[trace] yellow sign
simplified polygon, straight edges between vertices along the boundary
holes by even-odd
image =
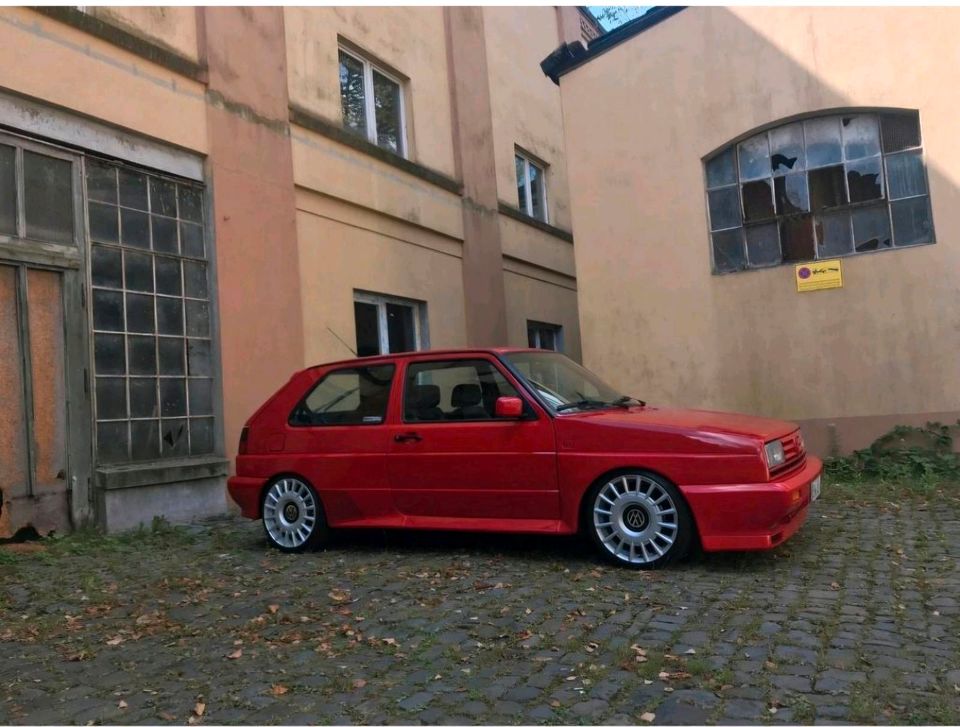
[[[795,265],[795,278],[798,292],[804,292],[842,287],[842,265],[840,259],[833,259]]]

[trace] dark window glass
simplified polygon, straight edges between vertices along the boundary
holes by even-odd
[[[118,208],[113,206],[91,202],[88,206],[88,221],[91,240],[101,242],[117,244],[119,240]]]
[[[718,272],[729,272],[742,269],[746,264],[746,257],[741,228],[712,234],[714,260],[714,264]]]
[[[929,197],[916,197],[893,202],[891,208],[893,222],[894,242],[896,246],[905,246],[933,242],[933,233],[929,202]]]
[[[212,372],[210,342],[205,340],[191,339],[187,341],[187,350],[188,372],[189,376],[210,376]]]
[[[799,217],[787,218],[780,221],[780,234],[782,258],[784,262],[803,261],[815,259],[815,243],[812,218],[809,214]]]
[[[177,233],[178,225],[175,219],[151,215],[151,219],[153,240],[153,249],[159,252],[173,253],[175,254],[179,252],[178,236]]]
[[[851,214],[852,218],[854,244],[856,252],[862,252],[892,247],[892,243],[888,210],[886,204],[885,206],[853,210]]]
[[[529,162],[528,169],[530,188],[530,215],[541,221],[546,221],[546,210],[544,204],[545,195],[544,182],[544,171],[535,165]]]
[[[366,136],[366,117],[363,64],[359,61],[341,51],[339,55],[339,74],[343,123],[344,127],[362,135]]]
[[[150,336],[129,335],[127,339],[127,351],[130,370],[130,374],[143,375],[156,375],[157,371],[156,354],[156,339]]]
[[[864,202],[883,198],[882,175],[882,165],[880,157],[874,157],[846,164],[849,193],[849,199],[851,203]]]
[[[711,229],[716,230],[738,227],[741,223],[740,199],[737,187],[730,187],[708,192]]]
[[[202,454],[208,454],[214,452],[214,420],[211,418],[203,418],[199,419],[191,419],[189,423],[190,433],[190,444],[191,454],[197,455]]]
[[[781,262],[781,257],[779,241],[778,224],[774,223],[746,228],[747,257],[751,265],[758,266],[764,266],[777,264]]]
[[[159,371],[161,375],[183,375],[185,371],[184,355],[185,357],[184,339],[180,338],[174,338],[160,337],[158,340],[158,349]]]
[[[57,243],[72,244],[74,236],[73,169],[71,162],[31,152],[23,151],[24,207],[27,237]]]
[[[153,333],[155,328],[153,296],[127,293],[126,298],[126,314],[127,332]]]
[[[745,183],[742,187],[742,196],[744,217],[744,221],[755,221],[769,219],[774,216],[774,204],[770,179]]]
[[[185,256],[200,258],[205,258],[205,253],[202,226],[198,224],[194,224],[186,222],[180,222],[181,253]]]
[[[147,179],[145,175],[131,170],[120,168],[118,172],[119,180],[119,195],[120,205],[146,211],[148,207]]]
[[[162,456],[167,457],[174,457],[185,456],[189,453],[188,440],[188,423],[186,419],[175,419],[173,420],[162,420],[160,425],[161,433],[161,443]]]
[[[110,378],[98,377],[96,381],[96,391],[97,413],[99,419],[125,419],[127,415],[126,386],[126,378]]]
[[[198,189],[182,185],[179,185],[178,189],[179,197],[179,215],[181,219],[202,224],[203,219],[202,208],[202,192]]]
[[[850,213],[846,211],[827,213],[818,216],[816,226],[817,237],[819,246],[819,257],[823,258],[849,254],[852,250]]]
[[[157,293],[180,296],[182,290],[181,283],[180,262],[176,259],[157,255],[154,259],[156,280],[156,287]]]
[[[176,185],[172,182],[154,177],[150,178],[151,213],[172,217],[177,217],[177,192]]]
[[[355,301],[354,305],[356,329],[356,337],[357,355],[361,357],[380,354],[379,321],[378,307],[370,303]]]
[[[0,233],[12,236],[17,234],[17,193],[15,155],[15,148],[8,146],[0,145]]]
[[[518,206],[520,210],[529,214],[529,210],[526,193],[526,162],[521,156],[515,156],[515,165],[518,196]]]
[[[191,416],[198,415],[212,414],[212,379],[190,379],[188,383],[189,397],[189,412]]]
[[[97,458],[100,463],[107,464],[120,462],[128,460],[128,424],[124,422],[99,422],[97,426]]]
[[[157,331],[161,334],[182,336],[184,331],[183,316],[183,301],[178,298],[157,297],[156,301],[157,317]]]
[[[375,115],[377,138],[378,145],[399,154],[403,153],[400,85],[374,70],[372,74],[373,78]]]
[[[127,209],[121,209],[121,241],[123,245],[128,246],[149,249],[150,245],[149,232],[149,216],[145,213]]]
[[[778,215],[786,215],[809,211],[810,206],[807,185],[807,174],[791,174],[785,176],[781,176],[774,179],[774,185],[776,205],[776,211]]]
[[[389,352],[393,353],[416,350],[415,333],[414,310],[411,306],[386,303],[386,310]]]
[[[154,287],[153,283],[152,256],[148,254],[124,251],[125,287],[129,290],[148,292],[152,292]]]
[[[185,379],[179,378],[163,378],[159,379],[160,391],[161,416],[165,417],[186,415],[186,394]]]
[[[921,152],[907,152],[888,156],[886,162],[889,193],[890,200],[922,195],[927,193],[926,175],[924,170]]]
[[[131,421],[131,459],[136,460],[147,460],[159,458],[159,424],[156,420],[138,421]]]
[[[839,206],[847,203],[844,176],[844,170],[842,165],[811,170],[808,177],[810,201],[810,208],[815,211],[820,209]]]
[[[206,265],[203,263],[185,260],[182,262],[184,278],[184,293],[187,297],[207,299],[208,295],[208,288],[206,272]]]
[[[210,327],[209,306],[207,302],[188,300],[185,302],[186,308],[186,331],[188,336],[193,336],[206,337],[210,335]]]
[[[158,416],[157,397],[157,378],[129,378],[130,406],[130,417],[154,417]]]
[[[382,423],[386,413],[391,383],[395,367],[391,364],[338,370],[325,375],[291,414],[290,421],[294,424],[319,425],[349,425]]]
[[[92,247],[91,274],[93,285],[117,288],[122,288],[122,277],[121,254],[119,249],[103,247],[97,245]]]
[[[706,168],[707,174],[707,184],[708,188],[730,185],[737,182],[737,174],[735,149],[731,147],[707,162]]]
[[[122,335],[97,333],[95,337],[94,347],[95,355],[95,366],[97,374],[126,374],[126,366],[124,354],[124,340]]]
[[[892,153],[908,148],[920,146],[920,133],[919,118],[916,112],[908,113],[894,113],[881,115],[880,120],[884,153]]]
[[[117,175],[115,166],[102,163],[88,158],[85,163],[86,175],[86,190],[88,199],[116,205],[118,201],[117,194]]]
[[[123,294],[118,292],[94,289],[92,294],[93,300],[93,316],[95,329],[105,331],[123,331],[124,327]]]

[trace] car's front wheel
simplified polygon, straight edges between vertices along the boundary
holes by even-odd
[[[649,569],[663,566],[685,555],[692,541],[694,525],[688,506],[677,488],[666,480],[651,473],[637,471],[618,474],[595,484],[588,494],[585,503],[587,507],[584,518],[589,534],[603,556],[616,563],[632,567]]]
[[[328,538],[329,532],[322,506],[316,492],[311,485],[298,478],[288,476],[276,480],[265,491],[263,503],[263,525],[268,540],[272,545],[285,552],[298,552],[318,546]]]

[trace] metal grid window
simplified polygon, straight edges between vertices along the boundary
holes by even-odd
[[[208,255],[203,222],[203,191],[196,186],[113,164],[86,159],[86,186],[91,253],[92,311],[94,337],[96,434],[98,461],[102,464],[204,455],[214,452],[213,370]]]
[[[935,242],[926,172],[922,152],[918,112],[888,112],[832,115],[812,118],[777,126],[724,149],[706,161],[705,172],[714,272],[721,273],[931,243]]]

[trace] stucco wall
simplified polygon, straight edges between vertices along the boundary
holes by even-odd
[[[197,9],[189,6],[89,6],[86,11],[92,15],[181,55],[195,62],[199,60],[197,26]]]
[[[853,417],[907,416],[960,410],[960,377],[956,376],[960,347],[960,149],[954,139],[960,99],[953,91],[960,79],[955,30],[960,20],[957,9],[870,8],[697,8],[688,9],[561,77],[571,183],[584,361],[621,388],[658,403],[734,409],[821,423]],[[751,129],[793,115],[829,109],[867,106],[920,109],[937,244],[845,258],[843,289],[797,294],[791,266],[719,276],[711,275],[701,158]]]
[[[578,319],[576,281],[572,278],[556,274],[513,260],[505,260],[504,273],[508,334],[507,345],[521,347],[528,346],[527,325],[529,320],[562,326],[563,352],[576,361],[581,361],[581,346]]]
[[[342,123],[338,66],[338,36],[407,79],[406,92],[407,133],[410,159],[451,176],[455,176],[452,136],[451,108],[443,14],[441,7],[285,7],[289,96],[291,102],[337,124]]]

